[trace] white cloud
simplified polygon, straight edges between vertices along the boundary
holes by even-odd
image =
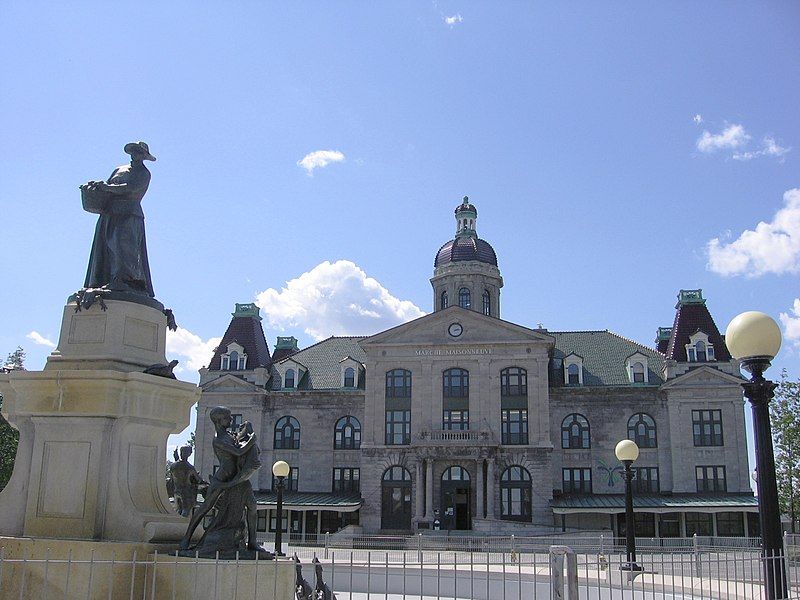
[[[270,288],[258,293],[256,301],[264,313],[271,329],[283,330],[293,327],[303,327],[307,334],[318,340],[334,335],[368,335],[419,317],[426,314],[410,301],[395,297],[375,279],[370,277],[352,261],[340,260],[333,263],[326,261],[287,283],[281,290]]]
[[[779,317],[784,327],[784,335],[785,339],[792,342],[796,345],[800,346],[800,297],[794,300],[792,308],[790,310],[792,314],[784,313],[780,313]]]
[[[700,124],[703,123],[703,119],[702,115],[698,114],[695,114],[693,118],[693,120],[696,124]]]
[[[46,338],[36,331],[32,331],[26,335],[26,338],[32,340],[35,344],[45,346],[52,348],[56,348],[56,344],[50,340]]]
[[[301,160],[297,161],[297,165],[305,169],[308,175],[313,175],[313,171],[317,168],[322,168],[332,163],[343,162],[346,156],[341,152],[337,150],[318,150],[310,153],[303,157]]]
[[[457,14],[450,16],[444,16],[443,19],[444,23],[451,27],[451,28],[455,25],[464,21],[462,17],[458,12]]]
[[[707,245],[708,259],[707,268],[716,273],[727,276],[740,275],[755,277],[768,273],[779,274],[800,272],[800,187],[784,192],[784,207],[777,212],[770,223],[761,222],[752,230],[746,230],[735,240],[729,243],[724,243],[718,238],[711,239]]]
[[[760,150],[743,152],[736,152],[731,156],[736,160],[745,161],[762,156],[770,156],[780,158],[782,163],[783,158],[782,157],[792,149],[780,146],[773,137],[765,136],[762,141],[762,147]]]
[[[200,368],[209,364],[217,346],[221,341],[221,337],[213,337],[205,341],[197,335],[179,326],[176,331],[167,330],[166,345],[166,352],[169,357],[176,355],[182,360],[175,372],[189,372],[196,373]]]
[[[704,153],[712,153],[719,150],[736,149],[746,144],[752,138],[741,124],[732,124],[725,128],[721,133],[714,134],[705,129],[696,143],[697,149]]]

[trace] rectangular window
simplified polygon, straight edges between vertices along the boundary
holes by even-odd
[[[632,488],[635,492],[644,493],[656,493],[660,491],[659,478],[659,472],[658,467],[633,467],[635,477],[632,482]]]
[[[708,513],[688,512],[685,515],[685,520],[686,536],[691,537],[696,534],[699,536],[711,536],[713,533],[713,529],[712,514]]]
[[[243,422],[243,414],[231,414],[231,425],[230,430],[236,430],[241,426]]]
[[[410,445],[411,435],[410,427],[411,423],[411,410],[386,410],[386,445]]]
[[[716,514],[717,524],[717,536],[741,537],[745,536],[744,517],[742,512],[720,512]]]
[[[302,530],[302,519],[303,513],[300,511],[288,511],[284,510],[282,513],[282,526],[281,528],[284,533],[296,534],[300,534]],[[277,527],[277,510],[270,510],[270,517],[269,532],[275,532]]]
[[[504,409],[501,411],[502,419],[502,444],[507,445],[528,445],[528,413],[527,409]]]
[[[692,417],[694,446],[723,446],[723,427],[722,423],[721,410],[692,410]]]
[[[267,526],[267,510],[258,510],[257,513],[257,532],[266,532]]]
[[[443,430],[469,430],[469,410],[443,410]]]
[[[726,475],[725,466],[696,466],[696,480],[698,492],[727,492],[726,481]]]
[[[299,467],[290,467],[290,471],[289,476],[284,479],[284,491],[298,491]],[[277,489],[277,484],[278,480],[273,474],[272,483],[272,489],[273,491]]]
[[[663,538],[675,538],[680,537],[680,517],[679,513],[663,513],[658,515],[658,520],[659,536]]]
[[[333,493],[360,493],[360,468],[333,468]]]
[[[564,494],[588,494],[592,492],[591,479],[591,468],[562,468],[562,489]]]

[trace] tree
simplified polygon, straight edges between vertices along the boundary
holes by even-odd
[[[800,456],[800,379],[791,382],[785,369],[781,372],[781,379],[775,391],[775,397],[770,405],[776,468],[776,474],[778,482],[779,502],[782,514],[788,514],[791,520],[791,533],[797,532],[797,519],[800,512],[800,467],[798,463]]]
[[[14,462],[17,452],[19,437],[19,432],[10,425],[0,413],[0,491],[4,488],[11,476]],[[13,370],[24,370],[24,366],[25,352],[20,346],[15,351],[9,354],[2,368],[3,373]],[[0,393],[0,409],[2,408],[3,398]]]

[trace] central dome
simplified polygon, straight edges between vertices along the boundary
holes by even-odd
[[[489,243],[479,238],[470,236],[458,237],[445,243],[439,250],[435,258],[434,267],[439,267],[453,262],[468,261],[477,261],[493,265],[498,266],[496,253]]]

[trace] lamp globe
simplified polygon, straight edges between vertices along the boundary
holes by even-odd
[[[781,332],[777,323],[768,315],[762,312],[754,311],[747,311],[736,316],[729,324],[726,329],[725,342],[732,356],[738,360],[758,357],[762,357],[770,360],[776,356],[781,346]]]
[[[290,472],[290,467],[288,463],[284,461],[280,460],[275,462],[272,468],[272,472],[275,477],[287,477]]]
[[[635,462],[639,455],[639,449],[635,442],[627,439],[619,442],[615,448],[615,455],[621,462],[628,461]]]

